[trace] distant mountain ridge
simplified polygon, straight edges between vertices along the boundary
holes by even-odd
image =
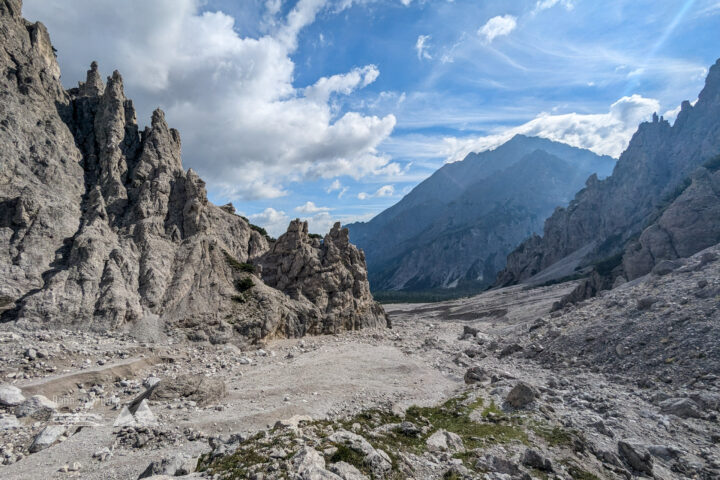
[[[611,176],[604,180],[593,179],[566,208],[559,208],[546,220],[542,237],[535,235],[529,238],[508,256],[507,268],[498,275],[497,285],[502,286],[522,282],[537,283],[541,281],[558,280],[567,275],[595,268],[595,273],[581,297],[610,286],[620,278],[627,280],[646,274],[662,260],[684,257],[720,242],[720,177],[717,158],[720,153],[720,59],[709,71],[705,85],[694,106],[685,100],[673,125],[656,115],[651,122],[642,123],[619,160]]]
[[[368,222],[348,225],[353,242],[365,250],[371,287],[374,291],[395,290],[418,291],[467,287],[480,288],[493,282],[498,271],[504,267],[506,255],[524,238],[542,228],[542,221],[559,204],[567,203],[590,175],[596,173],[603,177],[610,174],[614,164],[614,159],[550,140],[518,135],[494,150],[470,154],[462,161],[445,165],[415,188],[399,202]]]

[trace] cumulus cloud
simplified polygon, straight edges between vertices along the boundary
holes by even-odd
[[[428,49],[429,48],[427,43],[431,36],[427,35],[419,35],[417,39],[415,47],[417,54],[418,60],[427,59],[432,59],[432,56],[429,54]]]
[[[578,147],[588,149],[596,153],[618,157],[627,146],[639,123],[649,119],[653,113],[659,111],[660,105],[656,99],[646,98],[636,94],[623,97],[611,105],[607,113],[595,114],[584,114],[572,113],[557,115],[542,113],[534,119],[524,124],[493,135],[465,138],[444,138],[447,162],[462,160],[468,153],[483,151],[497,147],[517,134],[541,137]]]
[[[380,71],[373,65],[358,67],[349,72],[321,78],[307,88],[297,88],[293,83],[295,66],[291,57],[297,47],[297,34],[330,4],[325,0],[300,0],[283,16],[281,2],[269,0],[264,3],[263,34],[256,37],[244,36],[238,32],[234,18],[224,13],[203,11],[203,0],[128,0],[122,3],[111,0],[75,0],[71,9],[65,0],[26,0],[23,8],[27,17],[45,22],[52,33],[67,84],[82,79],[91,60],[99,60],[101,70],[107,73],[116,68],[123,74],[128,95],[134,97],[141,124],[148,122],[151,110],[158,106],[165,109],[169,123],[181,131],[185,165],[198,171],[216,192],[230,199],[272,198],[285,195],[288,182],[348,175],[357,179],[378,173],[390,163],[390,158],[378,153],[377,146],[393,132],[396,121],[394,115],[370,116],[354,112],[338,112],[331,97],[351,94],[376,80]]]
[[[511,15],[505,15],[503,16],[497,16],[492,18],[477,31],[478,35],[483,38],[485,43],[491,43],[496,37],[508,35],[510,33],[517,27],[517,18]]]
[[[269,207],[262,212],[257,214],[249,215],[248,217],[251,222],[261,226],[267,230],[270,235],[277,237],[286,231],[290,221],[290,219],[284,211],[279,211]]]
[[[370,198],[374,198],[389,197],[394,195],[395,190],[393,185],[386,185],[379,188],[375,193],[369,194],[365,192],[361,192],[357,195],[358,199],[363,200]]]
[[[306,203],[302,205],[295,208],[295,212],[296,211],[300,213],[313,214],[311,213],[326,212],[333,210],[328,207],[318,207],[315,203],[311,201],[307,201]]]

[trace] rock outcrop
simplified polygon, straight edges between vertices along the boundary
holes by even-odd
[[[293,336],[386,324],[385,313],[370,297],[363,257],[336,227],[324,242],[303,243],[302,254],[292,251],[296,225],[276,244],[227,207],[217,207],[208,201],[204,183],[195,172],[182,169],[180,133],[168,126],[161,110],[154,111],[150,127],[139,129],[132,101],[125,97],[122,77],[117,71],[103,82],[96,63],[92,63],[85,82],[67,91],[61,86],[59,69],[45,26],[25,21],[20,15],[21,1],[5,0],[0,1],[0,32],[4,40],[0,55],[0,157],[0,306],[3,321],[17,321],[29,326],[55,324],[85,329],[138,331],[147,336],[186,331],[190,337],[222,342],[237,334],[253,340],[273,336]],[[303,276],[292,273],[288,285],[270,269],[268,285],[256,264],[267,253],[266,265],[292,264]],[[304,294],[293,297],[284,294],[297,285]],[[321,263],[304,269],[302,261]]]
[[[508,256],[506,269],[498,275],[497,285],[508,285],[524,281],[565,262],[567,268],[556,268],[558,275],[572,273],[594,264],[615,257],[615,267],[620,267],[622,254],[627,245],[630,253],[624,264],[630,277],[647,273],[655,262],[649,258],[674,258],[688,255],[717,242],[717,214],[712,221],[717,195],[717,184],[711,172],[699,171],[693,178],[691,186],[678,198],[676,193],[686,187],[689,176],[702,165],[717,156],[720,150],[720,65],[720,59],[710,70],[703,90],[694,106],[685,101],[673,126],[661,117],[640,125],[626,150],[621,156],[611,176],[604,180],[593,180],[577,194],[567,208],[559,208],[546,220],[543,235],[530,237]],[[617,277],[624,273],[618,268],[613,275]],[[674,205],[662,211],[669,200]],[[640,235],[639,246],[632,241]],[[660,213],[661,217],[656,225],[652,226]]]

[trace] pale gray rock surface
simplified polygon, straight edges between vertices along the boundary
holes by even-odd
[[[94,61],[79,87],[65,91],[60,82],[60,72],[45,26],[26,22],[20,15],[21,1],[0,1],[0,33],[4,41],[0,57],[2,101],[0,105],[0,307],[1,319],[30,327],[58,325],[81,329],[128,331],[149,340],[172,334],[225,343],[235,336],[253,340],[268,337],[284,337],[385,325],[385,313],[369,294],[364,258],[347,240],[347,234],[336,227],[324,242],[305,242],[300,255],[295,251],[296,225],[277,245],[226,206],[220,208],[208,202],[205,185],[195,172],[182,169],[180,133],[169,127],[161,110],[154,111],[150,126],[140,130],[132,101],[125,97],[122,76],[116,71],[104,82]],[[288,284],[273,271],[266,285],[262,271],[253,264],[268,252],[267,265],[292,265]],[[320,262],[307,267],[302,262]]]
[[[18,387],[11,385],[0,385],[0,405],[9,406],[16,406],[21,404],[25,401],[25,397],[22,395],[22,391]]]

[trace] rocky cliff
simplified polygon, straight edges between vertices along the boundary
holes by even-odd
[[[506,269],[499,274],[497,284],[507,285],[525,281],[544,271],[543,279],[552,277],[547,272],[554,270],[555,277],[576,273],[594,265],[600,265],[605,277],[636,277],[648,272],[659,260],[692,254],[717,242],[717,182],[711,169],[695,170],[720,154],[720,60],[710,70],[703,90],[694,106],[685,101],[673,125],[655,115],[652,122],[641,124],[626,150],[621,156],[611,176],[604,180],[594,180],[578,193],[567,208],[559,208],[546,220],[543,235],[530,237],[508,256]]]
[[[208,202],[204,183],[194,171],[182,168],[180,134],[166,124],[162,110],[154,111],[150,127],[139,129],[132,102],[124,96],[122,76],[116,71],[104,83],[95,62],[77,88],[65,91],[60,82],[60,71],[45,26],[22,19],[20,0],[1,0],[0,5],[0,70],[0,235],[0,306],[3,320],[32,325],[58,324],[80,328],[132,330],[153,333],[184,331],[193,338],[224,341],[236,334],[252,339],[331,332],[386,324],[386,316],[370,295],[363,255],[347,241],[347,232],[336,226],[324,242],[308,240],[306,228],[296,223],[275,243],[254,229],[230,207],[218,207]]]
[[[590,175],[596,172],[603,177],[609,175],[614,164],[613,158],[598,156],[591,152],[548,140],[519,135],[494,150],[470,155],[462,161],[444,166],[419,185],[396,205],[383,212],[369,222],[349,225],[352,239],[367,253],[371,285],[374,290],[390,290],[419,291],[439,288],[462,291],[482,289],[494,282],[497,272],[504,268],[506,255],[531,233],[541,231],[543,221],[557,205],[567,203]]]

